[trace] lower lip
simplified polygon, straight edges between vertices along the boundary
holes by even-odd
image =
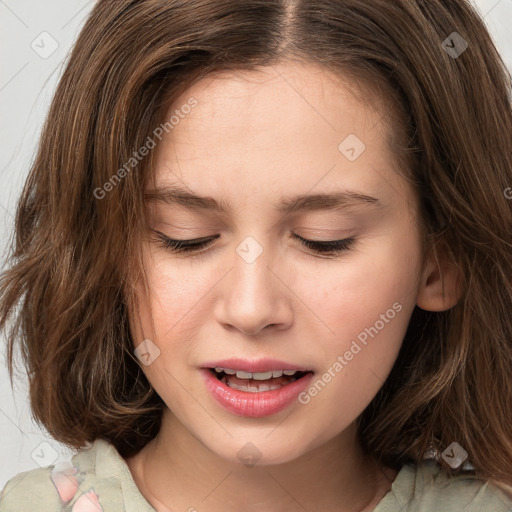
[[[294,381],[278,389],[253,393],[241,391],[231,388],[216,378],[209,369],[201,369],[208,390],[221,405],[230,412],[240,416],[257,418],[267,416],[278,413],[290,405],[299,394],[307,388],[313,378],[313,373],[308,373],[301,378]]]

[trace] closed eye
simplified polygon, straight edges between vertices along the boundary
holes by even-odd
[[[161,233],[155,230],[155,232],[158,236],[157,241],[159,245],[173,252],[178,253],[193,254],[209,252],[212,248],[208,248],[209,244],[221,235],[216,235],[196,239],[182,240],[172,239]],[[356,238],[354,237],[338,240],[318,241],[305,239],[295,234],[291,234],[292,237],[297,239],[307,248],[319,254],[337,254],[349,250]]]

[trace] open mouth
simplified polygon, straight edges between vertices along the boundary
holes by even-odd
[[[230,388],[251,393],[255,393],[267,391],[277,390],[293,382],[302,378],[313,371],[277,370],[264,372],[254,373],[224,368],[209,368],[209,370],[217,379]]]

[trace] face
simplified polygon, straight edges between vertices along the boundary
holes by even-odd
[[[262,464],[288,462],[348,431],[384,383],[396,359],[415,303],[423,264],[414,192],[400,175],[386,142],[385,113],[372,111],[373,100],[361,103],[351,95],[351,83],[321,67],[288,63],[249,72],[211,76],[194,85],[176,100],[169,112],[180,111],[179,120],[157,146],[157,176],[147,185],[149,238],[143,242],[145,271],[150,295],[145,298],[141,281],[138,285],[138,311],[129,318],[134,345],[150,349],[143,368],[151,384],[168,407],[162,428],[179,429],[223,459],[238,462],[245,451],[254,450]],[[196,240],[196,251],[176,252],[162,239]],[[210,366],[268,375],[234,374],[219,382]],[[279,376],[281,370],[304,370],[294,376]],[[207,201],[186,199],[186,194],[211,198]],[[276,372],[269,380],[267,369]]]

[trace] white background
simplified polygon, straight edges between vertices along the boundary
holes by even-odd
[[[33,157],[39,133],[55,87],[70,49],[94,2],[90,0],[0,0],[0,139],[1,143],[0,162],[0,246],[2,267],[5,267],[5,253],[11,234],[16,202]],[[74,453],[52,439],[33,422],[30,413],[25,375],[21,373],[15,382],[14,394],[11,388],[5,363],[5,338],[2,334],[0,354],[0,489],[17,473],[67,459]],[[512,71],[512,0],[473,0],[484,18],[491,33],[508,66]],[[42,32],[48,32],[58,45],[51,55],[40,56],[30,45],[39,44],[39,53],[52,50],[51,41]],[[40,38],[46,38],[43,46]]]

